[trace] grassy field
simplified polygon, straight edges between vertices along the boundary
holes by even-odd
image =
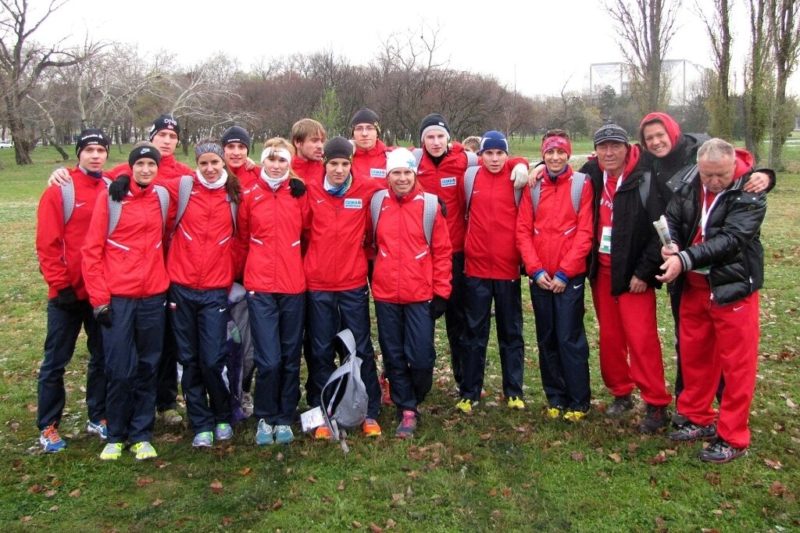
[[[346,457],[335,444],[314,442],[303,436],[290,447],[255,448],[253,424],[238,428],[234,442],[203,454],[190,450],[191,433],[155,428],[159,460],[137,465],[128,454],[112,465],[99,462],[100,442],[84,433],[85,415],[82,386],[87,354],[80,344],[67,375],[68,401],[61,429],[70,443],[65,453],[44,456],[35,445],[36,378],[44,340],[46,288],[38,272],[33,246],[36,203],[50,170],[60,164],[54,151],[37,149],[34,167],[16,168],[11,150],[0,150],[0,218],[5,228],[0,246],[0,369],[0,528],[4,530],[120,531],[185,530],[320,531],[324,530],[469,531],[497,530],[520,531],[787,531],[800,529],[799,480],[800,328],[797,324],[800,310],[800,151],[795,144],[788,156],[794,174],[780,174],[777,189],[771,193],[764,235],[767,263],[766,286],[762,293],[762,337],[757,390],[751,414],[754,441],[748,457],[724,466],[705,465],[696,460],[698,445],[675,446],[663,436],[640,436],[635,428],[642,409],[624,422],[607,421],[601,413],[610,397],[603,387],[598,368],[595,318],[587,299],[587,326],[592,349],[593,409],[586,423],[575,426],[545,420],[529,298],[525,290],[526,388],[527,411],[510,413],[499,396],[500,371],[495,342],[490,349],[487,384],[489,396],[471,416],[458,416],[452,407],[456,401],[443,328],[437,330],[438,368],[417,437],[409,443],[394,440],[392,412],[384,411],[380,420],[387,435],[371,442],[356,435],[349,440],[351,451]],[[659,318],[669,381],[673,378],[672,327],[666,298],[661,293]],[[533,154],[532,146],[526,142],[517,152]],[[118,162],[125,155],[113,148],[112,158]],[[576,147],[576,154],[588,153],[589,145]]]

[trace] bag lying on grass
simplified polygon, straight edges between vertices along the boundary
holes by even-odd
[[[361,367],[362,361],[356,354],[355,340],[350,329],[345,329],[337,334],[346,348],[348,354],[343,363],[330,376],[321,392],[321,405],[326,424],[330,429],[334,439],[343,442],[342,448],[347,452],[346,445],[343,441],[346,435],[345,429],[357,428],[365,421],[367,413],[368,399],[365,385],[361,377]]]

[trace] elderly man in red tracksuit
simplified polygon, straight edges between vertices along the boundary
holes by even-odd
[[[313,382],[313,390],[321,391],[336,366],[335,342],[337,331],[347,327],[353,334],[356,345],[356,354],[361,360],[361,377],[366,386],[369,400],[366,419],[362,426],[365,436],[376,437],[382,433],[377,420],[380,410],[381,394],[376,371],[375,356],[370,335],[369,294],[367,283],[367,263],[364,246],[368,228],[372,228],[369,218],[370,198],[381,186],[374,180],[355,180],[350,172],[353,145],[344,137],[335,137],[325,144],[324,154],[326,173],[323,178],[308,183],[310,225],[306,231],[307,250],[304,259],[304,267],[308,289],[306,296],[310,354],[307,354],[309,380]],[[331,439],[330,429],[324,425],[316,429],[315,439]],[[320,406],[319,394],[308,398],[311,406]]]
[[[128,161],[134,173],[128,191],[121,203],[110,199],[104,190],[99,194],[83,248],[82,270],[95,316],[102,326],[106,376],[108,385],[106,407],[108,423],[108,443],[99,457],[104,460],[117,460],[127,440],[138,461],[158,456],[151,444],[155,413],[156,374],[163,341],[165,314],[165,297],[169,282],[164,259],[165,200],[168,205],[167,192],[154,184],[160,155],[153,145],[145,144],[132,149]],[[115,206],[118,214],[116,222],[111,215]]]
[[[662,281],[669,282],[681,276],[680,331],[681,363],[685,387],[677,402],[678,411],[688,420],[669,436],[674,441],[713,439],[712,445],[700,451],[700,460],[722,464],[746,454],[751,438],[748,421],[756,380],[759,333],[759,308],[758,291],[763,284],[763,250],[760,240],[760,228],[766,212],[766,195],[744,192],[745,185],[752,173],[753,157],[745,151],[738,151],[722,139],[710,139],[698,149],[698,174],[677,190],[667,209],[667,219],[674,244],[661,250],[664,257]],[[721,375],[726,380],[718,414],[711,408]]]
[[[667,409],[672,399],[665,385],[661,346],[657,329],[655,288],[661,284],[654,278],[658,271],[659,242],[652,223],[664,211],[652,180],[646,180],[640,160],[640,148],[636,145],[631,145],[626,131],[616,124],[605,124],[594,134],[594,143],[598,158],[589,160],[580,170],[591,177],[594,190],[595,228],[589,276],[592,284],[592,294],[600,331],[600,368],[605,385],[614,396],[614,401],[605,412],[608,417],[619,417],[633,408],[631,393],[638,387],[646,406],[646,414],[639,427],[642,433],[654,433],[669,424]]]
[[[497,332],[502,370],[502,385],[508,408],[524,409],[523,390],[524,343],[522,333],[522,310],[520,284],[520,268],[521,260],[515,241],[518,202],[522,191],[517,191],[511,178],[515,166],[519,164],[528,165],[524,158],[509,158],[507,138],[499,131],[489,131],[481,139],[481,167],[475,178],[471,194],[467,201],[467,225],[465,242],[466,308],[467,327],[465,338],[467,349],[463,364],[463,376],[460,388],[460,400],[455,407],[468,414],[479,400],[483,384],[492,300],[495,304]]]
[[[550,130],[542,140],[541,152],[546,165],[545,175],[529,193],[522,196],[517,223],[517,244],[530,280],[530,287],[535,317],[540,370],[543,386],[548,403],[547,415],[551,418],[562,418],[576,423],[584,418],[589,410],[591,397],[589,377],[589,349],[584,326],[584,296],[587,259],[591,249],[593,228],[592,187],[586,175],[574,173],[568,162],[572,152],[570,140],[563,130]]]
[[[435,319],[444,312],[451,289],[451,248],[446,220],[442,214],[435,196],[426,196],[416,182],[416,163],[413,154],[406,149],[400,147],[388,156],[386,169],[389,188],[384,199],[379,207],[376,230],[374,238],[377,252],[372,286],[378,325],[379,340],[386,372],[391,385],[391,395],[400,423],[395,434],[399,439],[412,437],[417,426],[418,407],[431,388],[435,361],[433,337]],[[432,206],[432,227],[424,220],[429,211],[425,206]]]
[[[38,377],[38,402],[37,423],[41,432],[40,443],[46,453],[58,452],[67,445],[57,433],[65,402],[64,371],[72,357],[81,326],[86,331],[89,360],[86,381],[86,400],[88,412],[87,431],[99,435],[102,440],[107,438],[105,407],[106,388],[103,359],[102,338],[99,326],[92,314],[81,270],[81,250],[97,197],[107,187],[102,169],[107,159],[110,140],[101,129],[82,130],[76,145],[78,165],[69,171],[73,185],[64,187],[48,187],[42,195],[37,212],[36,249],[41,272],[48,285],[47,328],[43,359]]]

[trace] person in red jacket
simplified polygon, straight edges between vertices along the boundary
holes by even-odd
[[[235,175],[241,188],[246,189],[251,188],[259,178],[261,170],[259,166],[252,163],[248,158],[251,145],[251,138],[249,133],[243,127],[234,125],[226,129],[221,136],[220,141],[224,151],[224,162],[226,167],[231,173]]]
[[[369,400],[366,420],[362,425],[363,434],[372,437],[379,436],[382,432],[377,420],[380,411],[381,393],[376,372],[375,357],[370,334],[369,293],[367,282],[367,262],[364,247],[367,230],[372,228],[369,219],[371,196],[381,187],[373,180],[354,180],[350,172],[353,145],[344,137],[335,137],[325,144],[324,153],[326,174],[324,178],[308,183],[310,224],[306,232],[307,249],[304,261],[304,266],[308,291],[306,295],[308,311],[307,317],[310,352],[307,356],[309,380],[314,382],[313,389],[320,392],[336,367],[334,346],[337,332],[344,328],[350,329],[354,336],[357,356],[362,360],[361,377],[366,386]],[[330,429],[325,424],[316,429],[315,439],[331,439]],[[320,405],[319,393],[308,400],[312,407]]]
[[[127,440],[138,461],[158,456],[150,442],[155,418],[156,375],[163,342],[165,295],[169,282],[164,262],[164,229],[168,199],[166,191],[153,184],[157,174],[160,154],[153,145],[147,143],[136,146],[130,154],[128,161],[133,173],[129,191],[121,202],[110,200],[107,191],[100,191],[82,250],[82,271],[95,317],[102,326],[107,384],[106,412],[108,421],[108,443],[99,457],[104,460],[117,460]]]
[[[67,445],[57,432],[65,403],[64,372],[72,357],[82,324],[87,337],[89,360],[86,379],[86,399],[88,414],[87,431],[99,435],[102,440],[107,438],[105,406],[105,381],[101,332],[98,323],[94,318],[81,272],[81,250],[97,197],[106,186],[103,167],[107,159],[110,140],[101,129],[87,129],[82,131],[76,144],[78,165],[69,171],[72,183],[64,187],[47,187],[42,195],[37,212],[36,249],[41,272],[48,286],[47,327],[43,358],[38,377],[38,401],[37,424],[41,433],[39,441],[45,453],[59,452]]]
[[[545,176],[521,199],[516,229],[516,241],[527,273],[531,281],[530,286],[535,318],[540,372],[544,390],[548,403],[548,416],[576,422],[584,418],[590,407],[589,349],[584,326],[584,289],[588,256],[591,250],[593,221],[592,200],[592,187],[586,175],[574,173],[568,162],[573,150],[568,135],[562,130],[550,130],[543,137],[541,151],[546,167]]]
[[[378,179],[384,189],[385,187],[387,154],[391,151],[379,138],[381,133],[378,114],[369,108],[362,108],[355,113],[351,119],[350,123],[352,138],[355,148],[351,171],[355,179]]]
[[[303,118],[293,124],[291,131],[291,141],[297,154],[292,161],[292,171],[307,183],[314,182],[321,182],[325,174],[325,166],[323,160],[323,149],[327,136],[323,125],[317,121],[309,118]]]
[[[444,116],[433,112],[423,119],[420,128],[421,149],[417,174],[417,180],[424,191],[434,194],[445,204],[446,216],[453,253],[452,260],[452,291],[445,314],[446,328],[451,356],[451,367],[457,386],[462,380],[462,362],[466,349],[464,345],[464,332],[466,324],[464,291],[464,237],[466,229],[463,178],[468,166],[476,165],[478,161],[477,156],[465,150],[463,146],[456,142],[450,142],[450,131]]]
[[[418,407],[431,388],[435,356],[433,341],[434,320],[444,312],[451,290],[451,260],[452,250],[446,221],[433,194],[428,200],[416,181],[416,162],[413,154],[404,148],[399,148],[389,154],[386,167],[389,190],[380,207],[374,239],[377,251],[372,286],[378,325],[379,340],[387,376],[391,384],[391,395],[400,423],[395,434],[399,438],[412,437],[417,426]],[[433,205],[435,215],[431,229],[426,229],[426,205]],[[431,235],[429,242],[426,231]]]
[[[178,347],[178,360],[183,368],[181,383],[188,416],[194,435],[192,447],[210,447],[215,439],[221,441],[229,440],[233,437],[231,395],[223,375],[227,357],[226,345],[228,318],[228,292],[234,279],[235,206],[239,200],[240,191],[237,176],[228,172],[225,164],[223,147],[214,141],[206,140],[198,143],[195,149],[197,168],[196,175],[168,182],[173,217],[181,217],[175,221],[167,259],[167,270],[170,280],[168,309]]]
[[[507,138],[499,131],[489,131],[482,136],[480,149],[481,167],[475,177],[470,197],[466,199],[468,218],[464,249],[465,255],[465,278],[467,327],[465,334],[466,354],[463,361],[463,376],[460,388],[460,400],[455,407],[468,414],[479,399],[483,385],[492,301],[495,305],[497,332],[502,370],[502,385],[508,408],[524,410],[523,389],[524,342],[522,335],[522,311],[520,281],[520,258],[515,239],[518,202],[522,192],[516,189],[511,177],[515,166],[519,164],[528,165],[524,158],[509,158]]]
[[[300,181],[291,173],[292,147],[284,138],[273,138],[265,142],[261,158],[262,168],[261,180],[244,193],[238,216],[239,249],[237,264],[243,266],[257,374],[255,388],[254,414],[259,420],[255,439],[257,445],[288,444],[295,439],[291,427],[300,396],[300,353],[303,335],[306,281],[303,271],[302,247],[302,232],[308,221],[307,198],[304,187],[301,193],[290,187],[290,181]]]

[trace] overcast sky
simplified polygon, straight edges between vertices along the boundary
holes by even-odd
[[[452,67],[495,76],[502,83],[527,95],[558,94],[565,83],[568,90],[583,91],[589,87],[589,64],[621,61],[612,24],[600,0],[570,0],[513,2],[422,0],[401,0],[397,2],[375,2],[300,0],[295,2],[239,1],[114,0],[106,3],[93,0],[71,0],[53,15],[38,37],[44,41],[64,37],[80,43],[87,33],[94,40],[113,40],[137,44],[141,51],[153,54],[163,49],[175,53],[181,64],[192,65],[220,51],[237,58],[243,70],[264,59],[294,54],[330,50],[349,59],[352,64],[367,64],[375,58],[382,42],[391,34],[419,34],[423,28],[438,28],[441,47],[438,58]],[[695,0],[683,0],[679,28],[667,57],[710,67],[712,60],[705,29],[696,13]],[[736,3],[732,17],[739,21],[734,39],[734,62],[742,62],[749,38],[744,5]],[[795,94],[800,93],[800,77],[796,73],[789,88]],[[736,84],[741,83],[740,74],[734,74]],[[734,64],[735,71],[741,72],[741,64]]]

